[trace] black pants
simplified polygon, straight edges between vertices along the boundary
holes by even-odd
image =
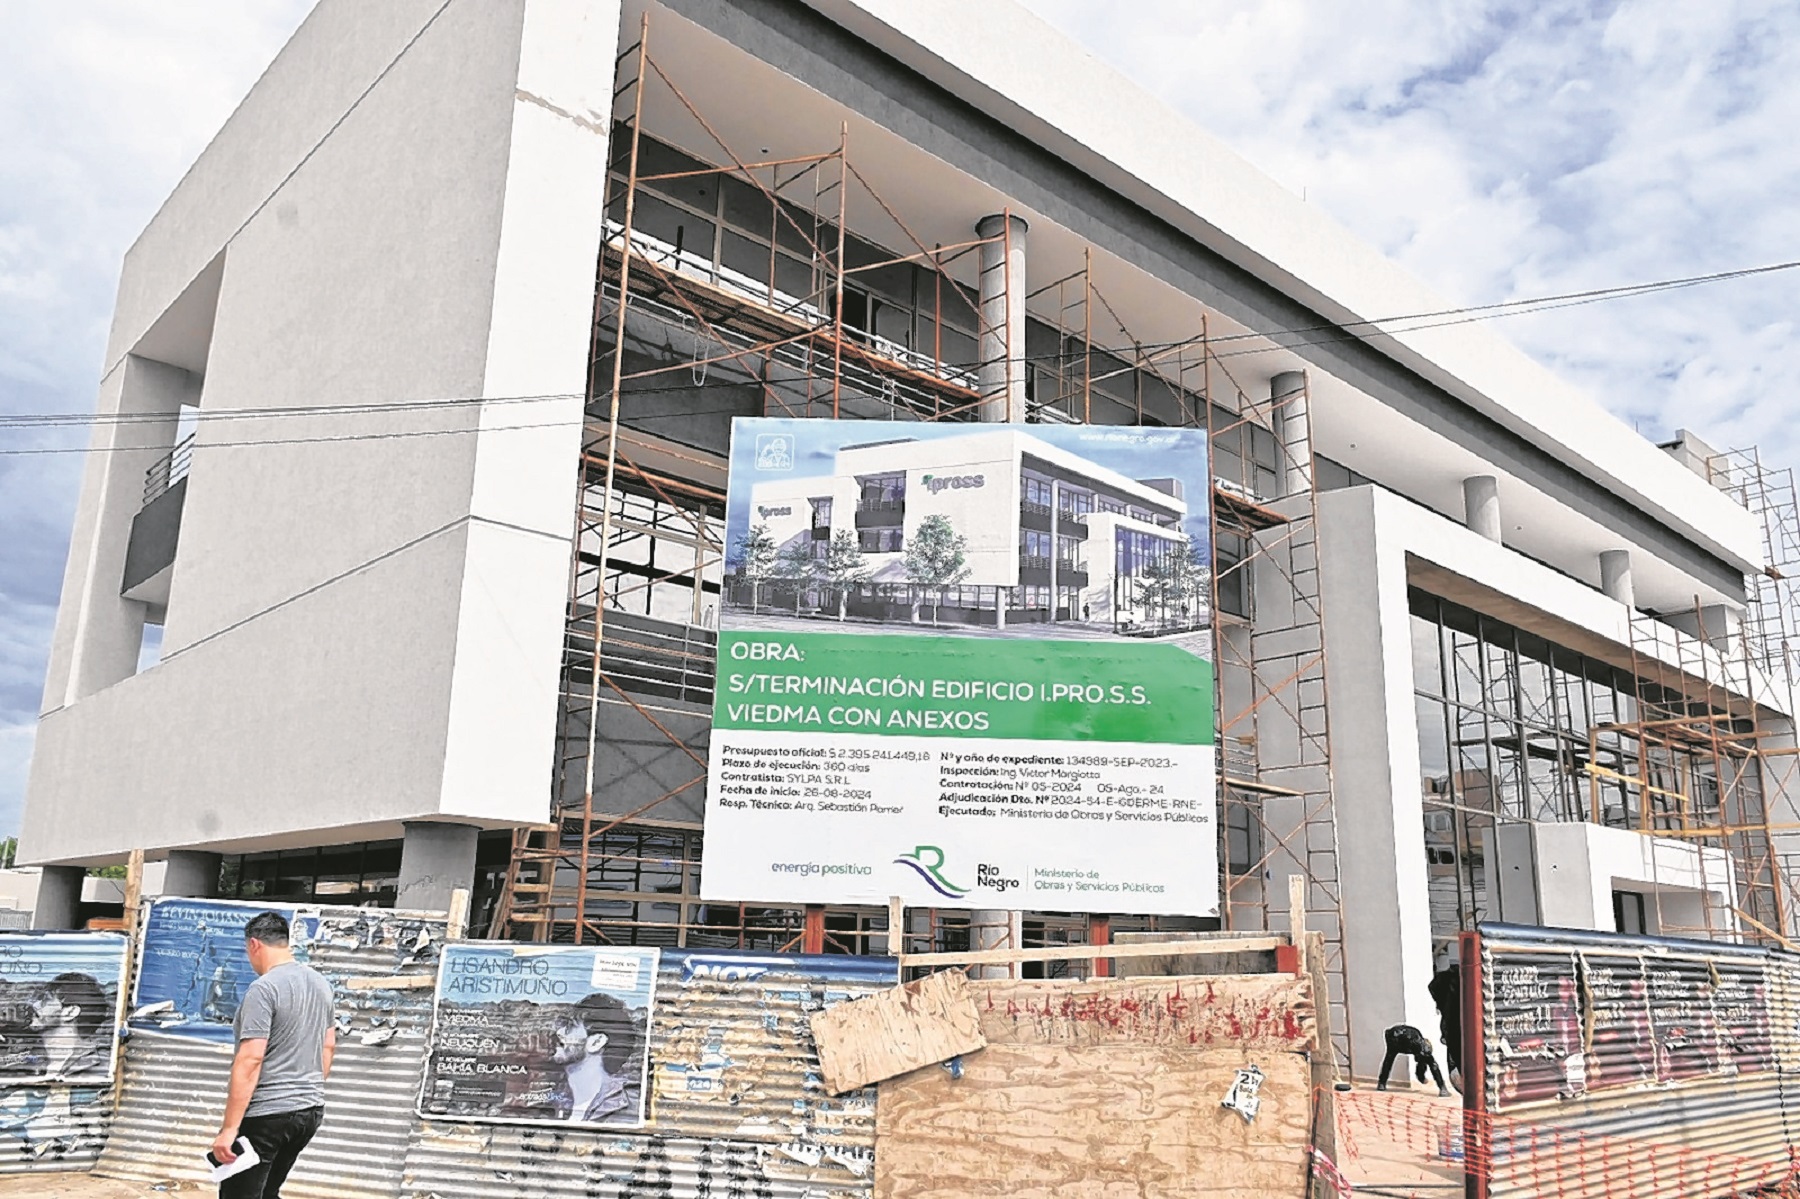
[[[1415,1077],[1421,1084],[1426,1080],[1427,1070],[1441,1092],[1448,1089],[1429,1045],[1417,1031],[1407,1026],[1396,1026],[1386,1031],[1386,1052],[1378,1080],[1378,1088],[1385,1089],[1397,1057],[1403,1055],[1413,1056]]]
[[[281,1188],[297,1159],[320,1127],[324,1114],[322,1105],[291,1112],[245,1118],[240,1127],[240,1135],[247,1138],[261,1160],[257,1166],[222,1182],[219,1188],[219,1199],[279,1199]]]

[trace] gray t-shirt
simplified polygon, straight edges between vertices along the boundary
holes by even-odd
[[[236,1040],[267,1038],[261,1074],[245,1115],[255,1117],[298,1111],[324,1104],[323,1048],[326,1035],[333,1025],[333,996],[331,984],[318,972],[297,962],[284,962],[256,979],[246,992],[233,1021]]]

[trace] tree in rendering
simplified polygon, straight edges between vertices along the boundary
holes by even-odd
[[[806,591],[818,580],[820,564],[814,554],[811,540],[802,539],[792,542],[780,551],[775,569],[776,576],[794,588],[794,613],[798,617]]]
[[[1203,547],[1198,537],[1190,535],[1184,547],[1174,547],[1155,557],[1140,570],[1137,579],[1144,605],[1159,612],[1162,624],[1168,623],[1171,611],[1185,624],[1206,607],[1205,592],[1209,579]]]
[[[851,588],[867,581],[872,573],[854,535],[848,529],[840,529],[834,533],[829,543],[824,564],[824,576],[831,586],[836,589],[838,598],[838,619],[843,622],[847,613],[847,597]]]
[[[759,599],[760,586],[775,574],[778,563],[778,551],[776,543],[764,524],[758,523],[741,536],[735,548],[740,579],[749,584],[751,609],[755,612]]]
[[[962,582],[970,573],[966,563],[967,542],[943,515],[933,515],[926,518],[909,539],[906,549],[905,570],[912,582],[918,585],[936,589],[939,601],[933,612],[933,624],[937,623],[944,587]]]

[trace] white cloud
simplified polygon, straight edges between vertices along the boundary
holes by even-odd
[[[0,256],[0,412],[84,411],[92,408],[120,259],[124,251],[308,10],[311,0],[157,0],[8,0],[0,52]],[[0,457],[0,515],[6,531],[0,555],[0,837],[15,832],[80,468],[79,456]],[[0,449],[68,443],[0,430]]]
[[[1800,183],[1800,157],[1790,149],[1800,119],[1800,6],[1778,0],[1469,3],[1427,6],[1400,0],[1345,5],[1276,0],[1136,0],[1129,5],[1070,0],[1027,0],[1029,5],[1458,303],[1481,303],[1800,259],[1800,212],[1789,200]],[[1779,462],[1800,456],[1784,388],[1800,365],[1791,325],[1800,279],[1796,272],[1497,322],[1494,327],[1655,438],[1686,426],[1727,448],[1758,442]]]

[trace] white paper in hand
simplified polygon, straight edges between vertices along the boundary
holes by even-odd
[[[216,1183],[231,1178],[260,1164],[260,1158],[247,1138],[241,1136],[233,1143],[233,1150],[239,1155],[230,1163],[220,1163],[210,1150],[204,1157],[210,1169],[210,1180]]]

